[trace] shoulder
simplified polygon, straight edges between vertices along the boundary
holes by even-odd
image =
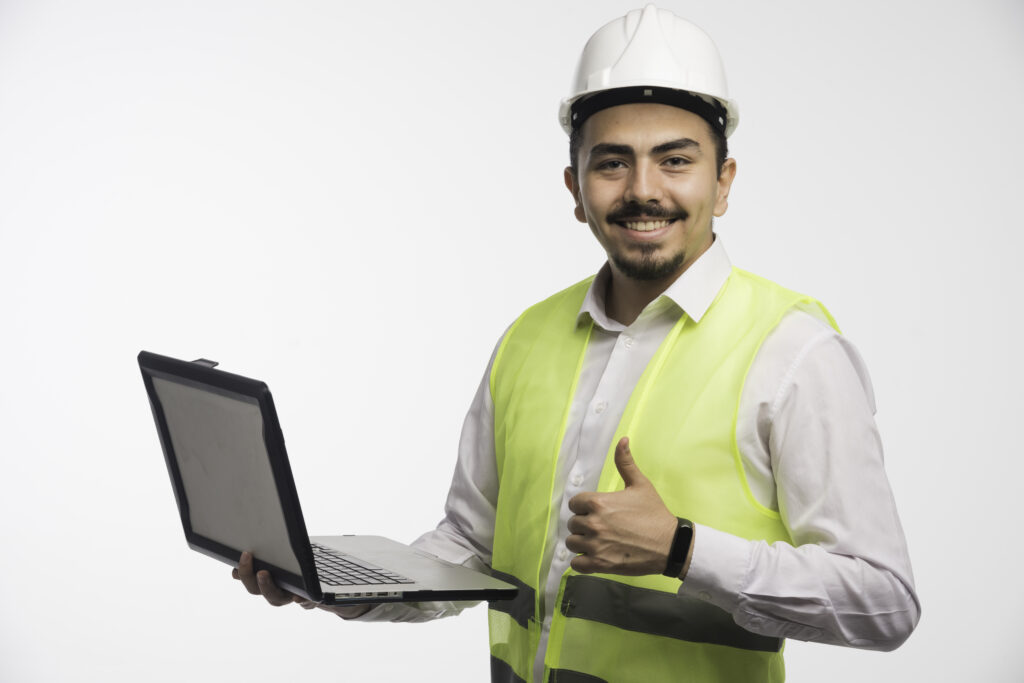
[[[576,313],[588,293],[595,276],[590,276],[557,292],[528,308],[520,315],[520,319],[536,312],[562,308],[566,306],[574,307]]]
[[[813,347],[834,340],[838,340],[842,338],[839,332],[825,320],[813,304],[800,303],[788,311],[766,338],[762,350],[782,358],[793,361]]]
[[[727,288],[734,296],[746,299],[748,305],[760,311],[771,309],[781,312],[778,320],[782,320],[782,315],[793,310],[800,310],[818,318],[837,330],[838,326],[831,314],[823,304],[812,297],[788,288],[761,276],[734,267],[727,284]]]
[[[593,278],[591,277],[577,283],[528,308],[510,325],[500,342],[493,358],[491,369],[491,391],[493,397],[499,376],[508,372],[515,374],[528,357],[533,356],[536,349],[543,349],[545,358],[565,351],[571,344],[565,343],[575,339],[579,342],[579,314],[582,303],[590,288]]]
[[[514,336],[525,334],[532,335],[547,327],[556,319],[560,318],[569,321],[575,321],[594,278],[588,277],[556,293],[526,309],[509,327],[502,342],[506,342]]]
[[[778,324],[766,337],[750,370],[746,388],[759,394],[761,400],[777,405],[790,393],[798,391],[807,396],[843,386],[848,390],[856,387],[863,395],[874,412],[874,395],[866,364],[854,344],[836,329],[826,311],[816,302],[810,300],[798,304],[784,315]]]

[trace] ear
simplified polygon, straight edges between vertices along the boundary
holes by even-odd
[[[730,158],[725,160],[720,174],[717,183],[716,199],[713,212],[713,216],[720,217],[725,213],[728,207],[728,199],[730,190],[737,171],[735,159]]]
[[[587,220],[582,201],[579,182],[576,174],[571,167],[564,168],[564,182],[566,187],[570,192],[573,197],[575,204],[574,214],[578,221],[585,224]]]

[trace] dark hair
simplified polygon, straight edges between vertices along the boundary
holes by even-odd
[[[728,150],[727,141],[723,133],[709,123],[705,122],[715,145],[716,165],[717,175],[720,176],[725,161],[728,156]],[[574,174],[578,175],[578,157],[582,144],[582,126],[574,126],[570,134],[569,141],[570,166]]]

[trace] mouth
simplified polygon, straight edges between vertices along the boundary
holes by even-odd
[[[677,219],[641,220],[617,221],[617,224],[629,230],[637,232],[652,232],[666,227]]]

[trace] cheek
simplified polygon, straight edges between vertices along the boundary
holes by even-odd
[[[718,202],[718,188],[717,183],[703,182],[690,187],[676,196],[680,206],[692,214],[712,214]]]
[[[582,194],[582,204],[587,216],[591,219],[603,220],[606,215],[621,202],[622,194],[613,187],[599,184],[596,188],[593,184],[587,188],[587,192]]]

